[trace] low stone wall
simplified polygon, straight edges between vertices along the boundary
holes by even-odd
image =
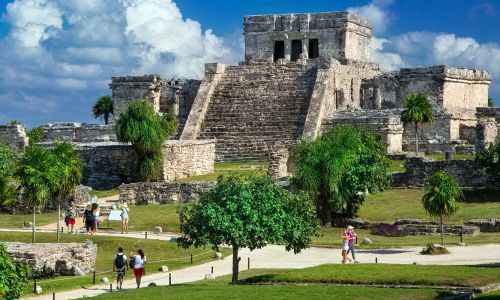
[[[43,142],[50,142],[58,140],[60,141],[79,142],[85,143],[92,142],[100,142],[117,141],[114,125],[104,125],[80,123],[50,123],[42,126],[44,131]]]
[[[5,242],[8,254],[15,260],[24,262],[30,265],[31,269],[38,274],[46,272],[47,274],[51,270],[57,274],[62,275],[79,275],[89,272],[94,268],[97,254],[97,246],[89,240],[82,244],[76,243],[38,243],[34,244],[28,243]]]
[[[3,143],[11,147],[16,151],[22,151],[28,144],[28,138],[26,134],[26,128],[22,125],[0,125],[0,143]]]
[[[498,218],[491,218],[489,219],[481,219],[469,220],[464,224],[468,225],[475,226],[479,227],[481,232],[500,232],[500,219]]]
[[[289,152],[287,148],[278,149],[278,150],[270,152],[270,160],[268,168],[267,174],[270,178],[274,180],[283,178],[288,176],[288,168]]]
[[[494,187],[500,184],[482,170],[475,169],[475,162],[472,160],[436,160],[420,157],[408,157],[405,166],[407,172],[401,172],[393,173],[393,187],[420,187],[425,185],[430,176],[439,171],[444,171],[454,176],[458,183],[462,187]]]
[[[120,194],[119,198],[121,203],[126,202],[137,205],[158,204],[168,204],[193,202],[199,199],[200,194],[215,186],[215,182],[178,182],[174,183],[156,182],[143,182],[139,183],[125,184],[119,186]]]
[[[168,140],[165,144],[163,152],[165,159],[163,169],[163,178],[165,182],[169,182],[187,177],[212,173],[214,169],[215,153],[215,140]]]

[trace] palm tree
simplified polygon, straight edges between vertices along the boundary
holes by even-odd
[[[454,177],[443,171],[439,171],[432,175],[429,179],[425,188],[425,193],[422,198],[422,202],[425,210],[428,212],[431,217],[440,217],[441,231],[441,243],[444,247],[444,229],[443,218],[454,215],[458,211],[459,207],[457,200],[463,197],[463,193]]]
[[[57,229],[59,229],[61,208],[61,203],[68,199],[76,187],[80,184],[82,176],[82,163],[73,145],[67,142],[55,142],[53,150],[52,150],[56,160],[57,173],[59,174],[58,179],[51,184],[51,195],[57,202],[58,209],[57,220]],[[60,238],[59,230],[56,230],[57,234],[57,241],[59,244]]]
[[[417,130],[419,124],[428,124],[432,122],[433,118],[432,107],[428,99],[425,95],[419,94],[411,94],[404,98],[404,109],[401,116],[401,120],[405,125],[409,123],[414,123],[415,131],[415,152],[418,156],[418,134]]]
[[[96,119],[97,118],[102,116],[104,119],[106,125],[107,125],[109,120],[110,114],[114,114],[113,100],[111,96],[107,95],[103,96],[101,96],[96,102],[92,109],[93,115]]]
[[[35,243],[35,221],[36,209],[44,204],[49,198],[51,194],[51,183],[58,181],[59,175],[55,166],[56,162],[53,155],[50,150],[30,145],[25,151],[25,152],[19,163],[19,167],[16,171],[16,176],[19,181],[19,187],[23,192],[23,196],[26,200],[28,204],[32,209],[32,243]]]

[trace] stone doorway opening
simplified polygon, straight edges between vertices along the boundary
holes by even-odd
[[[302,44],[301,40],[292,40],[291,55],[291,61],[297,61],[300,57],[301,52],[302,54]]]
[[[318,39],[310,39],[309,42],[309,49],[308,47],[309,52],[308,55],[309,59],[313,59],[319,57],[319,44]]]
[[[275,63],[278,59],[283,59],[285,55],[285,48],[284,41],[275,41],[274,48],[274,59]]]

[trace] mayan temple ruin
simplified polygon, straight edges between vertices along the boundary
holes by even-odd
[[[356,124],[370,127],[383,135],[387,144],[387,153],[397,155],[414,150],[415,134],[412,124],[405,126],[400,119],[404,97],[412,93],[422,93],[431,100],[435,116],[433,124],[419,128],[419,148],[430,153],[467,153],[474,152],[475,146],[490,142],[496,137],[500,118],[500,109],[487,108],[488,90],[492,76],[484,70],[458,68],[441,65],[401,69],[397,71],[386,72],[370,59],[372,28],[369,20],[350,12],[331,12],[327,13],[244,16],[245,61],[235,65],[206,62],[203,79],[165,79],[158,75],[112,77],[110,85],[114,102],[115,120],[134,99],[147,99],[159,114],[171,110],[178,118],[180,126],[165,150],[176,154],[166,165],[177,166],[178,170],[165,177],[166,181],[193,175],[205,174],[213,170],[213,162],[238,161],[269,161],[277,152],[289,148],[301,139],[312,140],[321,133],[341,124]],[[55,123],[44,126],[44,141],[65,140],[77,143],[86,162],[84,184],[108,188],[135,180],[133,151],[126,145],[117,143],[113,125],[96,125],[72,123]],[[16,147],[25,139],[19,138],[18,127],[3,126],[0,130],[0,137],[12,135],[18,137],[12,140]],[[189,164],[191,157],[197,163]]]

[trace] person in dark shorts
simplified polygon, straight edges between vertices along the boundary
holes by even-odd
[[[83,222],[84,222],[87,234],[91,234],[93,233],[92,230],[93,214],[90,203],[86,207],[86,208],[83,215]]]
[[[118,253],[115,255],[113,267],[113,271],[118,273],[117,274],[117,289],[122,289],[123,279],[125,275],[126,270],[128,269],[127,262],[127,258],[125,254],[123,253],[123,249],[124,248],[120,247],[118,249]]]

